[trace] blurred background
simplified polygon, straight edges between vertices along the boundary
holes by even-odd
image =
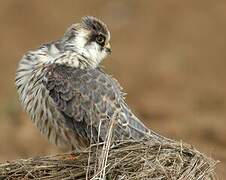
[[[113,51],[112,55],[105,60],[103,64],[107,72],[117,78],[127,93],[127,102],[133,110],[149,127],[166,136],[192,144],[200,151],[220,161],[217,171],[220,178],[226,179],[226,48],[226,1],[220,0],[191,0],[187,1],[177,0],[151,0],[141,1],[129,0],[108,1],[94,0],[85,2],[72,0],[62,1],[57,0],[41,1],[35,0],[31,1],[23,0],[18,1],[12,0],[0,0],[0,107],[0,162],[21,158],[27,158],[32,156],[54,154],[60,152],[58,148],[48,143],[40,134],[23,111],[19,103],[14,82],[15,73],[18,61],[26,51],[37,48],[40,44],[60,38],[68,26],[79,21],[82,16],[87,15],[97,16],[107,24],[111,32],[112,39],[111,43]]]

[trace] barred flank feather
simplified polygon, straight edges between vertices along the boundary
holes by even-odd
[[[49,92],[43,84],[45,74],[47,73],[49,67],[52,63],[53,59],[48,48],[49,45],[44,45],[37,50],[29,52],[23,57],[19,64],[17,69],[15,82],[17,87],[21,103],[24,109],[29,115],[31,119],[36,126],[45,137],[47,137],[50,142],[68,149],[80,149],[81,147],[75,139],[77,139],[76,134],[74,131],[64,125],[64,118],[55,105],[52,99],[49,95]]]

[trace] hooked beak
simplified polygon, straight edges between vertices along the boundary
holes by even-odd
[[[105,47],[105,51],[109,54],[111,54],[111,52],[112,52],[110,43],[108,43]]]

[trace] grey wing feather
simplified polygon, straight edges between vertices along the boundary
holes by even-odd
[[[114,140],[120,140],[124,138],[130,138],[139,139],[150,131],[133,115],[125,103],[121,88],[117,81],[112,78],[99,69],[80,69],[59,65],[52,65],[45,77],[44,85],[49,90],[49,94],[54,101],[58,109],[62,114],[68,127],[72,128],[83,138],[87,139],[91,142],[103,141],[104,140],[109,128],[111,118],[113,118],[115,112],[119,112],[119,119],[114,128]]]

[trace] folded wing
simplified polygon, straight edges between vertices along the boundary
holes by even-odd
[[[63,116],[66,125],[71,128],[82,138],[88,139],[90,143],[95,143],[100,141],[104,141],[109,130],[111,120],[115,120],[113,134],[114,140],[119,140],[132,138],[133,139],[138,139],[143,137],[149,133],[149,129],[144,126],[132,113],[124,101],[122,90],[120,86],[115,79],[105,73],[100,69],[82,69],[69,67],[62,65],[51,65],[45,76],[45,80],[43,83],[48,90],[50,96],[56,104],[57,108]]]

